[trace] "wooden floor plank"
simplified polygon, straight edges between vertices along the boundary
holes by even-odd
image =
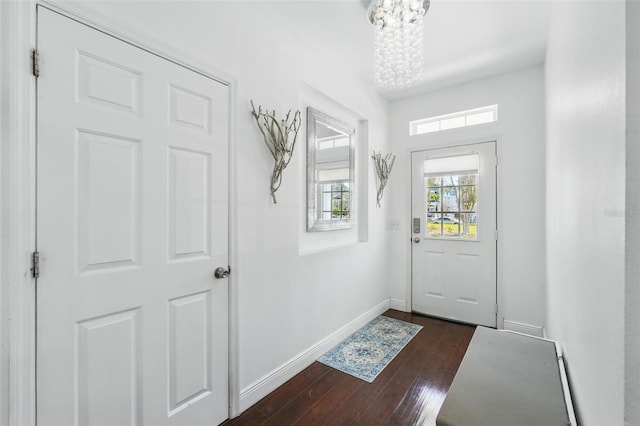
[[[342,377],[339,378],[332,390],[325,395],[306,413],[292,423],[300,426],[322,424],[336,409],[344,405],[349,398],[363,386],[364,382],[356,378],[345,373],[341,373]]]
[[[315,362],[290,380],[253,406],[250,410],[256,410],[269,417],[278,411],[292,399],[302,392],[304,392],[310,385],[321,377],[329,372],[332,368],[323,364]]]
[[[475,326],[455,323],[411,313],[389,310],[384,315],[404,321],[422,325],[423,329],[419,332],[373,382],[369,383],[331,368],[317,361],[236,418],[225,422],[224,426],[231,425],[364,425],[387,424],[401,425],[420,424],[433,425],[439,409],[453,379],[475,329]]]
[[[341,407],[334,412],[327,420],[327,424],[355,424],[370,404],[372,400],[376,399],[384,390],[397,371],[402,369],[411,356],[413,352],[418,346],[412,340],[396,357],[376,378],[371,384],[365,382],[365,386],[355,394]]]
[[[226,426],[234,426],[238,425],[249,426],[254,426],[263,425],[268,419],[268,417],[257,410],[251,408],[245,412],[240,416],[233,419],[230,419],[223,423]]]
[[[421,342],[415,349],[387,384],[378,395],[370,401],[367,407],[361,414],[357,421],[362,424],[375,424],[381,419],[389,419],[392,415],[402,404],[405,398],[411,399],[415,395],[406,394],[411,387],[417,375],[428,365],[429,361],[432,357],[434,348],[434,342],[426,341]]]
[[[264,425],[269,425],[278,426],[292,423],[297,419],[303,416],[328,392],[334,387],[343,373],[332,368],[328,373],[324,375],[295,397],[281,409],[269,418]]]
[[[440,341],[437,346],[433,348],[433,353],[425,361],[422,368],[413,376],[413,380],[407,389],[403,398],[389,417],[392,423],[402,424],[406,423],[411,424],[415,424],[421,416],[423,411],[424,406],[433,391],[433,381],[440,371],[446,365],[446,359],[441,355],[447,346]]]

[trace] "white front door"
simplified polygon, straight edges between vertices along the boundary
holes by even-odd
[[[38,133],[37,245],[41,258],[40,277],[37,282],[37,420],[40,425],[215,425],[225,420],[228,414],[228,279],[214,279],[214,269],[228,266],[228,86],[49,10],[38,7],[38,44],[41,70],[37,85]]]
[[[412,311],[449,319],[492,327],[496,327],[496,150],[494,141],[480,144],[416,152],[412,153]]]

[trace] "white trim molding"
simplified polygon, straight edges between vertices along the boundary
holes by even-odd
[[[30,273],[30,262],[32,253],[35,249],[35,81],[30,68],[30,54],[35,45],[35,1],[20,1],[0,2],[0,100],[0,157],[1,161],[0,172],[1,181],[0,194],[0,227],[2,256],[0,262],[0,298],[4,309],[0,309],[0,342],[3,352],[0,357],[2,372],[0,379],[2,387],[1,393],[8,397],[0,399],[0,425],[35,425],[35,282]]]
[[[229,265],[234,273],[230,275],[228,284],[229,288],[229,418],[235,417],[240,411],[239,402],[240,398],[239,359],[239,284],[241,276],[238,272],[236,261],[238,254],[237,244],[239,232],[236,219],[238,215],[238,178],[234,164],[238,164],[238,150],[236,141],[237,117],[236,119],[237,85],[234,80],[230,79],[229,90],[230,101],[229,106],[229,213]]]
[[[404,300],[392,298],[390,300],[390,309],[393,309],[398,310],[404,312],[409,312],[408,306],[406,301]]]
[[[240,391],[240,412],[244,411],[250,407],[315,361],[323,354],[375,318],[390,308],[390,299],[387,299],[362,314],[310,347],[244,388]]]
[[[504,319],[503,324],[503,330],[513,331],[518,333],[525,334],[532,336],[544,338],[545,336],[544,328],[540,326],[532,325]]]

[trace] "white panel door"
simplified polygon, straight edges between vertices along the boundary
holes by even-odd
[[[41,66],[38,88],[38,243],[42,261],[37,287],[37,418],[40,425],[215,425],[228,418],[228,280],[213,278],[216,267],[228,265],[228,86],[39,6],[38,17],[38,44]]]
[[[412,153],[412,309],[417,312],[449,319],[492,327],[496,326],[496,160],[494,141],[486,143]]]

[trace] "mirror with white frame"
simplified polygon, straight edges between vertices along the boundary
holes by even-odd
[[[312,232],[348,229],[353,227],[354,175],[354,144],[355,128],[347,124],[308,106],[307,111],[307,231]]]

